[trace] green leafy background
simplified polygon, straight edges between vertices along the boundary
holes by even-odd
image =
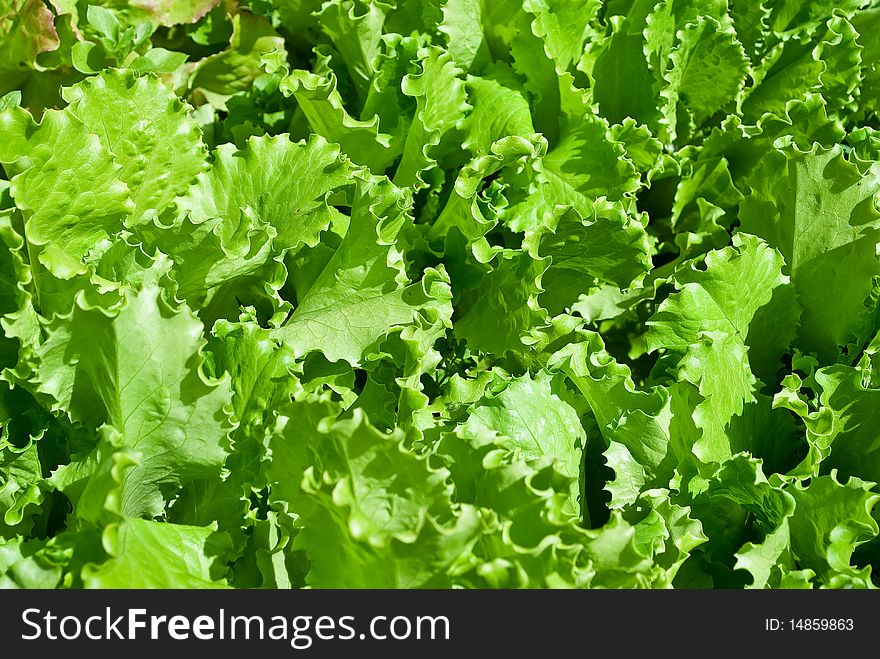
[[[86,0],[0,0],[0,586],[34,588],[451,588],[874,588],[878,583],[880,474],[880,3],[725,0],[176,0],[90,3]]]

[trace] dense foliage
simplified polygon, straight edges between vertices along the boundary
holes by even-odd
[[[0,0],[0,585],[15,587],[871,587],[880,548],[874,504],[880,499],[880,211],[880,2],[774,0],[229,0]]]

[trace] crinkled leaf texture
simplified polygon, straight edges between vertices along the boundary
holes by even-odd
[[[873,588],[878,584],[880,471],[880,16],[877,2],[618,0],[139,0],[128,2],[0,0],[0,588]]]

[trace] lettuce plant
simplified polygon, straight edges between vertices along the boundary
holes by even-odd
[[[0,0],[0,585],[9,587],[464,588],[874,588],[880,547],[875,505],[880,498],[880,118],[880,2],[771,0],[136,0]]]

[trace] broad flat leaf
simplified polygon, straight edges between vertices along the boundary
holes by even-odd
[[[64,277],[74,268],[91,248],[122,230],[134,207],[128,187],[120,177],[122,170],[95,134],[86,131],[82,123],[70,112],[48,111],[37,127],[21,108],[11,108],[0,115],[0,123],[10,136],[4,148],[0,146],[0,162],[9,168],[12,175],[11,195],[26,217],[25,234],[28,242],[42,252],[41,261],[52,273]]]
[[[135,0],[130,4],[142,8],[151,14],[153,20],[162,25],[169,26],[191,23],[195,23],[219,3],[219,0]]]
[[[880,105],[880,58],[878,58],[878,43],[874,40],[859,38],[862,46],[862,80],[860,88],[862,102],[865,106],[877,109]],[[880,22],[880,8],[869,8],[858,13],[851,18],[851,23],[861,35],[871,34]]]
[[[856,547],[878,535],[878,525],[870,513],[880,497],[870,492],[872,484],[853,478],[845,482],[840,482],[832,475],[813,478],[807,487],[797,485],[790,490],[796,502],[795,511],[790,520],[792,551],[801,566],[813,569],[825,582],[831,582],[836,575],[850,576],[864,587],[870,584],[870,567],[858,569],[851,565],[851,556]]]
[[[538,229],[533,236],[527,237],[527,242],[535,245],[533,249],[540,257],[549,259],[550,265],[543,274],[541,284],[544,291],[540,298],[542,305],[554,314],[569,306],[594,286],[609,283],[625,289],[651,269],[649,258],[651,246],[642,222],[629,216],[617,205],[596,202],[591,214],[582,218],[575,210],[569,210],[551,224]]]
[[[225,459],[231,427],[226,410],[230,400],[229,380],[210,381],[201,373],[201,325],[186,307],[175,312],[159,296],[159,289],[150,286],[139,293],[127,293],[125,304],[114,312],[77,305],[68,317],[57,317],[48,327],[48,338],[40,348],[36,376],[40,391],[56,400],[55,407],[77,421],[93,427],[106,424],[116,430],[104,438],[139,454],[139,464],[125,474],[121,512],[132,516],[161,514],[166,493],[190,479],[216,477]],[[101,445],[56,473],[52,480],[63,490],[77,491],[103,461],[107,449]]]
[[[31,516],[36,512],[44,497],[44,489],[40,463],[36,443],[30,443],[26,448],[20,449],[7,445],[0,448],[0,514],[0,535],[8,535],[16,531],[20,533],[24,530],[23,522],[28,525],[32,524]]]
[[[225,549],[228,540],[211,528],[196,527],[142,520],[132,519],[105,528],[102,543],[112,558],[101,565],[87,565],[83,571],[83,581],[86,588],[222,588],[226,586],[225,580],[214,576],[212,566]]]
[[[57,587],[61,579],[63,570],[62,565],[54,564],[43,555],[38,555],[43,543],[35,540],[25,542],[18,538],[8,539],[0,538],[0,588],[5,590],[18,588],[39,589],[47,589]]]
[[[873,287],[872,278],[880,274],[880,265],[874,247],[880,238],[880,216],[872,201],[880,186],[876,174],[862,175],[856,166],[846,160],[840,147],[802,152],[793,147],[769,152],[748,181],[752,193],[741,203],[742,229],[760,236],[781,253],[786,263],[785,273],[791,278],[802,312],[798,341],[803,349],[817,352],[825,358],[837,354],[838,347],[867,337],[875,331],[871,310],[864,304]]]
[[[0,96],[15,88],[35,66],[35,59],[39,54],[57,49],[61,44],[53,21],[53,14],[47,6],[39,0],[3,0],[0,4]]]
[[[527,98],[510,68],[500,65],[494,65],[484,76],[469,76],[467,80],[467,96],[472,108],[462,122],[462,131],[464,135],[463,147],[473,152],[475,156],[486,155],[497,140],[512,135],[528,138],[535,133]]]
[[[135,207],[131,214],[137,219],[150,210],[161,211],[180,193],[184,191],[198,174],[207,167],[206,152],[199,129],[188,108],[171,90],[152,77],[139,77],[128,72],[111,70],[62,91],[64,98],[71,105],[68,111],[81,120],[85,131],[96,134],[121,168],[118,175],[128,186]],[[113,116],[112,122],[105,119],[108,114]]]

